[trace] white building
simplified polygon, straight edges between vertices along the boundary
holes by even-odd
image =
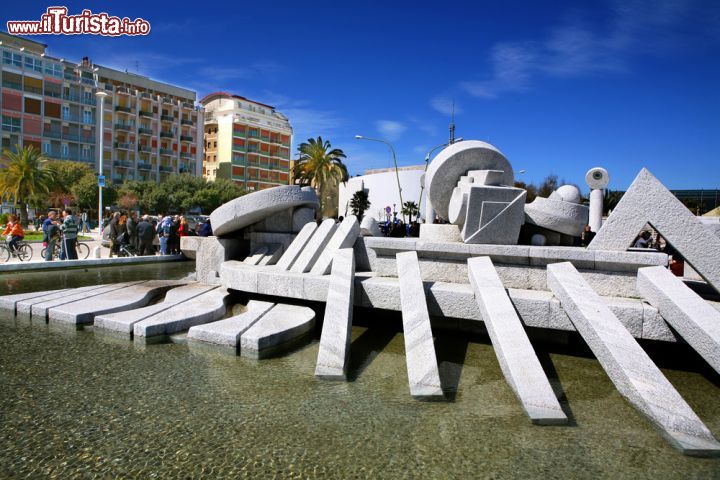
[[[363,189],[368,192],[371,207],[365,212],[365,216],[371,216],[380,221],[386,220],[385,207],[390,207],[391,211],[396,210],[401,219],[401,208],[396,173],[394,168],[375,170],[366,170],[365,175],[350,178],[345,184],[340,183],[339,187],[338,208],[339,215],[344,216],[351,214],[350,201],[354,193]],[[425,165],[398,167],[403,202],[414,201],[417,205],[418,201],[422,218],[424,212],[426,191],[422,192],[423,197],[420,201],[420,195]]]

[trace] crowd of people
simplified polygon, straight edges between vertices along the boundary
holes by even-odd
[[[110,243],[110,257],[117,255],[122,256],[139,255],[137,256],[155,255],[158,250],[161,255],[172,255],[180,253],[180,239],[185,236],[212,236],[212,230],[209,219],[202,223],[196,224],[195,229],[191,228],[187,218],[181,215],[163,215],[151,216],[147,214],[140,216],[135,212],[115,212],[107,220],[103,231],[106,235]]]

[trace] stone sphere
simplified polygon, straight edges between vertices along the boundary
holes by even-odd
[[[546,238],[544,235],[540,234],[533,234],[530,241],[531,245],[536,246],[545,246],[546,244]]]
[[[559,195],[564,202],[579,204],[581,200],[581,194],[579,190],[576,186],[572,185],[564,185],[559,187],[556,191],[557,195]]]

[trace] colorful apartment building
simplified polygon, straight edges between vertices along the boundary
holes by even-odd
[[[250,191],[258,190],[280,185],[288,185],[290,181],[290,150],[292,131],[288,118],[276,111],[274,107],[250,100],[240,96],[219,92],[205,96],[200,102],[204,108],[205,120],[204,136],[205,142],[205,153],[203,163],[203,174],[206,179],[229,178]]]
[[[52,159],[85,162],[97,171],[99,159],[100,121],[98,91],[106,91],[103,113],[103,172],[107,179],[117,184],[130,179],[160,181],[169,175],[183,173],[200,175],[202,164],[202,109],[195,104],[196,92],[137,75],[94,64],[86,57],[78,64],[46,55],[46,45],[0,32],[0,47],[2,51],[0,109],[2,113],[2,148],[33,145]]]

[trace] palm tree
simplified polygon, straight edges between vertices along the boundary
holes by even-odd
[[[28,220],[27,203],[33,198],[48,194],[52,179],[46,166],[48,158],[32,145],[22,148],[17,144],[15,152],[5,149],[0,160],[0,198],[11,200],[19,207],[20,221],[23,226],[27,226]]]
[[[327,186],[332,182],[346,182],[349,176],[346,165],[341,160],[347,157],[341,149],[333,149],[329,141],[324,141],[319,135],[316,139],[310,138],[307,143],[301,143],[298,147],[299,157],[293,169],[294,178],[298,180],[301,185],[312,185],[317,191],[320,198],[320,211],[324,211],[325,191]]]
[[[351,209],[353,214],[359,219],[357,220],[362,220],[365,211],[370,207],[371,203],[368,197],[368,192],[364,190],[359,190],[354,193],[351,199],[350,204]]]
[[[419,209],[417,204],[413,201],[406,201],[403,206],[401,213],[408,216],[409,223],[412,223],[412,217],[413,215],[417,216],[419,213]]]

